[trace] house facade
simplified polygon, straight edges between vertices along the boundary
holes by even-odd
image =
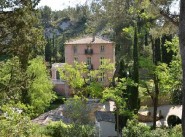
[[[89,70],[95,70],[99,68],[99,66],[103,63],[103,59],[108,59],[111,61],[109,62],[115,64],[115,46],[114,42],[109,41],[102,38],[96,37],[92,37],[89,36],[82,38],[66,42],[65,45],[65,63],[68,64],[73,65],[75,60],[76,61],[80,63],[83,62],[87,64]],[[55,90],[60,94],[65,95],[68,93],[69,87],[67,86],[66,85],[65,81],[63,81],[59,78],[57,69],[62,67],[63,63],[56,63],[52,65],[52,70],[51,68],[52,74],[52,79],[55,86]],[[109,74],[109,78],[113,76],[113,72]],[[99,80],[102,81],[106,81],[103,77]],[[103,82],[107,84],[109,82]]]
[[[103,38],[96,37],[92,37],[88,36],[90,37],[86,37],[79,39],[75,40],[65,43],[65,63],[72,64],[74,63],[74,61],[87,63],[86,64],[88,65],[89,69],[98,69],[102,62],[102,59],[109,59],[111,63],[115,63],[115,44],[112,42],[108,40],[103,39]]]
[[[54,85],[54,92],[55,90],[58,95],[62,95],[68,97],[66,96],[70,96],[69,88],[65,81],[61,79],[59,73],[58,69],[63,67],[65,64],[66,63],[54,63],[53,65],[52,63],[51,74],[52,81]]]

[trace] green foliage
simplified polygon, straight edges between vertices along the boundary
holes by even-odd
[[[10,102],[12,100],[17,101],[17,103],[20,99],[21,92],[22,88],[22,83],[25,79],[24,75],[21,70],[20,67],[20,65],[17,57],[10,59],[5,62],[5,61],[0,62],[0,94],[0,105]]]
[[[176,126],[171,129],[170,130],[170,134],[169,132],[170,137],[182,137],[182,125],[176,125]]]
[[[89,125],[84,125],[72,124],[68,124],[68,125],[64,123],[61,121],[57,122],[53,122],[46,126],[44,133],[47,135],[48,135],[52,137],[73,137],[71,136],[76,137],[87,137],[92,136],[95,134],[95,130],[94,127],[93,127]]]
[[[29,117],[23,114],[21,108],[19,106],[22,104],[18,104],[18,106],[14,104],[15,105],[3,105],[1,108],[3,114],[0,115],[0,136],[5,137],[25,137],[36,136],[36,130],[38,127],[32,123]]]
[[[177,125],[177,126],[173,128],[168,128],[170,129],[166,128],[162,129],[163,128],[158,128],[155,130],[151,130],[151,128],[150,127],[138,122],[135,118],[134,120],[130,120],[127,122],[127,126],[123,129],[123,137],[182,137],[182,129],[181,125]]]
[[[50,7],[46,6],[42,7],[39,11],[40,11],[41,18],[41,22],[44,27],[45,28],[50,26],[51,20],[51,14],[52,12]]]
[[[151,137],[150,134],[151,136],[150,131],[150,127],[144,125],[139,123],[136,119],[132,120],[128,120],[127,122],[127,126],[123,129],[122,134],[123,132],[123,137]]]
[[[1,21],[1,23],[3,34],[0,41],[0,51],[1,55],[5,55],[12,57],[12,56],[16,56],[18,57],[21,64],[21,68],[24,70],[27,68],[28,64],[28,60],[35,57],[35,56],[39,54],[40,56],[43,52],[43,47],[45,42],[44,39],[42,29],[38,27],[35,27],[36,25],[38,26],[38,23],[36,11],[31,9],[30,7],[33,2],[29,3],[25,2],[20,8],[20,5],[11,12],[2,12],[1,17],[0,15]],[[6,3],[11,7],[10,3]],[[20,1],[15,4],[20,4]]]
[[[114,64],[109,62],[111,61],[110,60],[104,59],[102,61],[102,65],[99,66],[99,69],[95,70],[88,70],[88,68],[86,64],[82,62],[80,63],[76,62],[75,61],[73,65],[66,64],[61,68],[59,68],[59,72],[61,77],[61,79],[65,80],[72,89],[74,94],[85,95],[89,94],[93,97],[100,97],[102,96],[102,92],[103,85],[105,85],[107,86],[111,80],[114,67]],[[103,78],[104,76],[105,82],[98,82],[99,78]],[[105,75],[102,75],[103,74]]]
[[[123,78],[119,80],[121,81],[119,82],[118,82],[115,88],[105,88],[105,91],[104,89],[103,94],[102,101],[111,100],[115,101],[116,107],[119,114],[124,114],[128,115],[129,114],[130,116],[130,111],[127,110],[126,106],[126,102],[127,98],[124,98],[124,92],[126,89],[128,85],[133,86],[137,86],[137,84],[135,84],[131,79],[127,79]]]
[[[153,73],[153,72],[155,68],[155,67],[150,57],[146,57],[140,56],[139,59],[139,66],[140,68],[149,70],[149,74]]]
[[[103,87],[101,83],[95,82],[91,81],[93,82],[90,82],[89,86],[86,88],[88,95],[89,93],[91,97],[96,98],[102,98],[102,93],[104,88]]]
[[[20,66],[20,62],[19,62],[17,57],[16,57],[1,63],[0,66],[0,76],[1,74],[0,83],[0,89],[1,93],[0,96],[1,100],[0,101],[0,105],[6,104],[11,102],[12,101],[16,103],[20,101],[21,102],[27,105],[29,109],[26,109],[31,113],[33,113],[29,115],[35,115],[40,114],[44,112],[45,108],[49,106],[50,102],[55,98],[55,94],[52,90],[53,87],[51,82],[45,65],[42,58],[40,57],[34,59],[29,62],[30,64],[27,69],[26,72],[23,72]]]
[[[53,91],[52,90],[53,86],[48,74],[47,70],[42,58],[41,57],[37,57],[29,62],[30,64],[28,67],[27,71],[27,75],[31,78],[33,78],[30,84],[28,91],[30,98],[30,105],[33,107],[35,114],[39,114],[43,113],[46,107],[48,107],[53,99],[56,98],[56,97]]]
[[[85,100],[81,100],[83,99],[77,96],[73,96],[75,97],[73,98],[68,99],[65,103],[65,107],[64,116],[69,119],[70,119],[72,123],[79,124],[88,124],[90,120],[89,117],[89,112],[91,111],[90,107],[88,107]]]
[[[64,68],[59,69],[59,71],[61,78],[67,82],[72,89],[73,87],[73,90],[77,90],[81,88],[83,88],[81,87],[85,84],[84,77],[82,77],[86,74],[87,70],[88,70],[86,65],[84,63],[80,63],[74,62],[74,65],[65,64],[63,67]],[[73,91],[76,92],[78,91]]]
[[[155,72],[157,75],[160,81],[160,86],[163,91],[170,91],[171,93],[173,102],[177,102],[181,103],[177,100],[181,100],[181,96],[177,98],[176,98],[177,96],[175,95],[183,95],[181,94],[182,76],[182,72],[181,61],[178,46],[179,42],[178,37],[174,37],[172,40],[172,42],[168,41],[166,41],[165,47],[166,45],[167,49],[168,52],[172,51],[174,54],[172,58],[172,60],[169,65],[168,65],[164,63],[160,63],[157,67]]]
[[[100,77],[103,72],[104,74],[104,76],[106,80],[106,82],[109,82],[107,83],[111,82],[113,73],[114,67],[115,64],[111,63],[110,59],[102,59],[102,61],[101,59],[102,63],[99,67],[98,69],[99,71],[99,75]]]

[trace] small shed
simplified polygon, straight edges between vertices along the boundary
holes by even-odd
[[[110,111],[96,111],[95,114],[95,122],[96,126],[98,129],[99,133],[99,137],[116,137],[117,133],[115,130],[115,118],[114,114]]]

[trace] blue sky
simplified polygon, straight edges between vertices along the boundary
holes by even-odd
[[[73,7],[77,4],[81,5],[85,3],[87,1],[88,3],[89,0],[41,0],[38,6],[39,7],[47,5],[47,6],[52,7],[50,8],[54,11],[57,10],[61,10],[68,7],[69,6]]]

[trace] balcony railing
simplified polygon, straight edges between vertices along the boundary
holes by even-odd
[[[92,55],[93,53],[93,49],[85,49],[85,54]]]

